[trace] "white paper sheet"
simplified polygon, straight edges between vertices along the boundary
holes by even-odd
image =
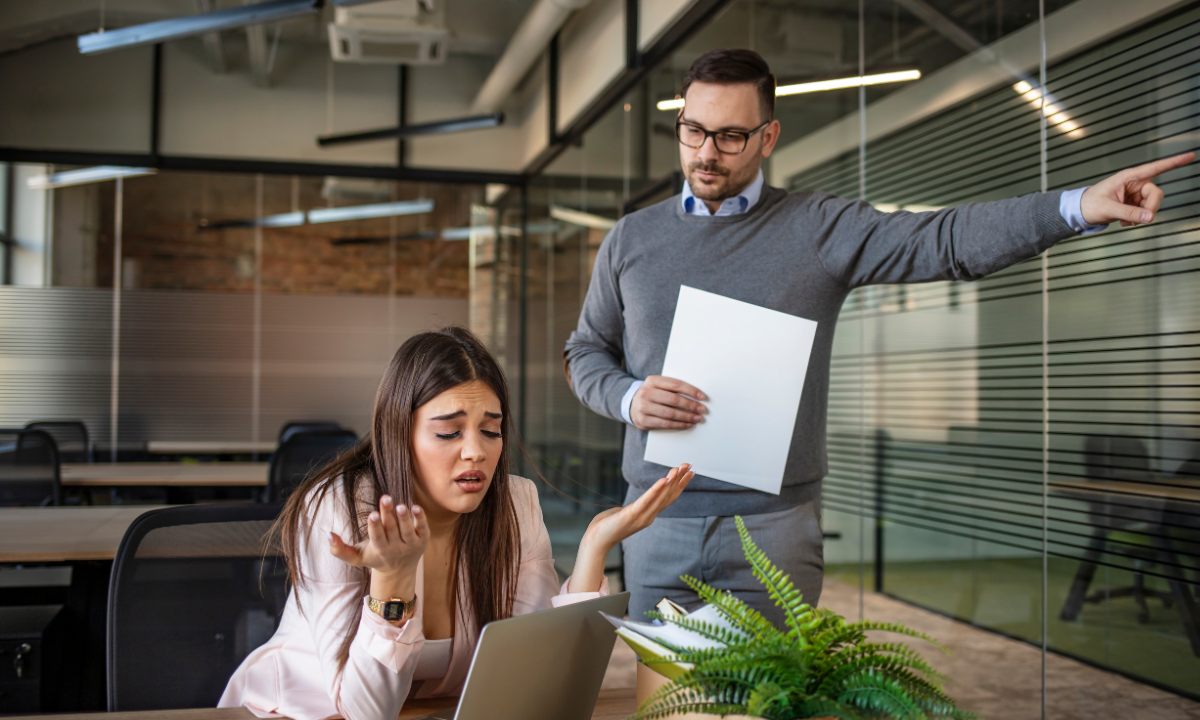
[[[689,430],[650,430],[644,460],[668,466],[691,462],[697,474],[773,494],[779,494],[817,326],[816,322],[682,285],[661,375],[687,381],[708,395],[706,420]]]

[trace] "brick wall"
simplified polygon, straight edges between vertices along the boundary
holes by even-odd
[[[393,244],[389,237],[470,225],[470,206],[483,200],[482,186],[394,182],[381,184],[384,197],[344,196],[334,199],[337,206],[422,198],[434,199],[435,210],[427,214],[263,230],[262,285],[264,292],[307,294],[387,294],[393,289],[399,296],[466,297],[468,293],[468,246],[464,241],[398,240]],[[256,217],[256,179],[254,175],[166,172],[124,181],[123,273],[126,287],[246,292],[254,289],[255,261],[255,230],[247,228],[214,230],[203,225]],[[263,177],[263,214],[268,215],[328,206],[331,202],[322,195],[323,178]],[[112,252],[113,202],[101,199],[95,285],[112,285]],[[367,244],[333,245],[335,239],[368,239]],[[111,182],[102,197],[112,198]]]

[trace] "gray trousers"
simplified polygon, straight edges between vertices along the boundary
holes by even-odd
[[[696,594],[680,579],[680,575],[690,575],[719,590],[727,590],[762,613],[779,627],[783,627],[783,615],[754,576],[743,551],[733,516],[712,516],[688,518],[659,518],[648,528],[623,541],[626,589],[631,592],[629,616],[634,621],[647,621],[645,614],[665,596],[692,611],[702,604]],[[819,521],[820,496],[819,484],[809,501],[788,510],[742,517],[752,538],[774,564],[790,577],[810,605],[817,606],[823,584],[823,539]]]

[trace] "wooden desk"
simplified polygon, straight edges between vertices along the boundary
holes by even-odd
[[[251,454],[255,453],[268,454],[275,452],[277,445],[275,440],[254,442],[248,441],[208,441],[161,440],[146,442],[146,451],[151,454]]]
[[[108,713],[58,714],[52,716],[55,720],[156,720],[160,718],[164,720],[256,720],[255,716],[244,708],[167,710]],[[591,720],[624,720],[636,711],[635,688],[621,688],[601,691]],[[435,711],[454,706],[454,699],[449,700],[423,700],[406,702],[397,720],[412,720]],[[48,716],[22,716],[27,718]]]
[[[63,464],[61,468],[61,480],[64,487],[86,486],[183,487],[222,487],[243,486],[262,487],[267,484],[269,463],[220,463],[147,462],[143,463],[119,463]]]
[[[96,507],[0,508],[0,562],[54,562],[92,560],[112,560],[129,525],[144,512],[164,506],[109,506]]]
[[[1146,481],[1136,481],[1093,479],[1074,481],[1052,481],[1048,484],[1052,490],[1059,490],[1065,496],[1077,495],[1082,499],[1090,499],[1099,495],[1117,497],[1155,499],[1176,503],[1200,503],[1200,478],[1193,479],[1174,476],[1149,476]]]

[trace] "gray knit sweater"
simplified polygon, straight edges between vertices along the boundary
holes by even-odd
[[[757,205],[741,215],[707,217],[686,215],[677,196],[622,218],[602,243],[577,328],[568,340],[564,354],[574,392],[589,409],[620,421],[620,401],[634,380],[660,374],[681,284],[816,321],[818,325],[780,495],[770,495],[699,475],[663,516],[686,517],[762,513],[783,510],[810,499],[827,471],[825,436],[831,350],[838,313],[849,291],[862,285],[976,279],[1042,253],[1057,241],[1076,234],[1060,216],[1058,191],[925,213],[881,213],[865,202],[845,200],[823,192],[791,193],[767,186]],[[629,484],[627,502],[636,498],[666,472],[666,467],[644,461],[647,432],[627,425],[622,469]],[[786,357],[780,359],[779,373],[788,372]]]

